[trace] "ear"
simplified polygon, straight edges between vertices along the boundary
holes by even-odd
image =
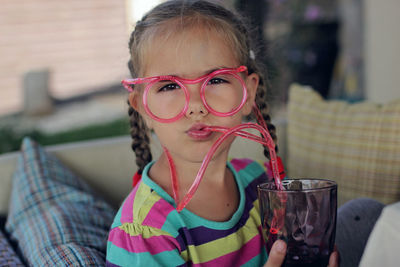
[[[246,116],[250,114],[252,110],[255,100],[257,90],[259,83],[259,75],[256,73],[252,73],[246,77],[245,82],[247,90],[247,98],[245,104],[242,109],[243,111],[243,115]]]
[[[134,91],[130,93],[128,98],[129,102],[129,103],[132,107],[136,111],[141,115],[144,120],[146,124],[149,129],[152,129],[152,120],[147,114],[143,106],[141,95],[139,92],[135,91]]]
[[[130,93],[128,98],[129,102],[129,103],[134,109],[140,113],[139,111],[138,102],[138,94],[134,91]]]

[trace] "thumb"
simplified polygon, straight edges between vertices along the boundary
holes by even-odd
[[[286,243],[282,240],[279,240],[275,241],[269,253],[267,263],[263,266],[266,267],[276,267],[281,266],[285,258],[286,252]]]

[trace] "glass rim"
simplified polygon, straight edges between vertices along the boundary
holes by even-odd
[[[318,181],[325,182],[329,183],[325,185],[320,187],[314,188],[310,188],[298,190],[292,190],[294,189],[286,190],[280,190],[276,188],[275,189],[267,188],[264,186],[267,185],[274,184],[275,186],[275,182],[273,181],[266,182],[261,184],[257,185],[257,189],[261,191],[278,192],[288,192],[292,193],[297,192],[311,192],[327,190],[334,189],[338,187],[337,182],[329,179],[317,178],[288,178],[290,179],[285,179],[281,181],[283,186],[286,180],[287,181],[300,181],[298,180],[307,181]]]

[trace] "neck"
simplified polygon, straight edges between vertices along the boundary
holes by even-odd
[[[227,159],[228,151],[223,151],[215,155],[208,165],[199,186],[198,191],[205,190],[211,186],[222,186],[226,183],[227,173],[226,163]],[[171,153],[172,158],[176,169],[178,185],[179,185],[179,196],[181,200],[192,185],[197,175],[202,164],[202,162],[195,162],[184,160],[175,154]],[[158,184],[169,194],[173,196],[172,182],[170,172],[170,168],[166,154],[164,152],[152,167],[149,172],[150,178]]]

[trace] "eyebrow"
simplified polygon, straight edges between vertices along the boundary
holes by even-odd
[[[219,67],[218,67],[204,71],[204,72],[201,73],[199,77],[210,74],[215,71],[226,68],[229,68],[225,66],[221,66]],[[171,76],[178,77],[182,78],[182,77],[176,74],[173,74],[169,75],[162,75],[165,76]]]

